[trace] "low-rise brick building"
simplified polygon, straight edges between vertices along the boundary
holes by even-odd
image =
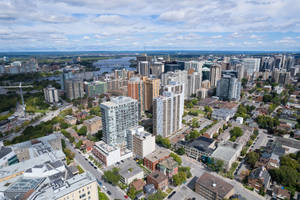
[[[153,172],[147,176],[147,184],[153,184],[157,190],[158,189],[163,190],[167,188],[168,184],[168,177],[161,172],[159,171],[155,171]]]
[[[144,158],[144,166],[145,166],[149,169],[153,171],[156,170],[157,164],[162,161],[168,158],[170,154],[171,153],[167,150],[164,150],[161,149],[157,150],[148,155]]]

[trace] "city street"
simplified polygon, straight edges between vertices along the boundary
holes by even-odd
[[[86,159],[85,161],[85,157],[78,152],[67,140],[64,136],[61,137],[65,138],[65,139],[67,147],[68,148],[73,152],[75,153],[75,161],[86,171],[87,171],[96,177],[98,181],[102,181],[101,182],[107,189],[107,191],[104,191],[101,187],[102,192],[106,192],[109,191],[111,192],[111,196],[106,193],[110,198],[111,199],[118,199],[122,200],[126,198],[124,198],[125,192],[120,189],[120,188],[116,186],[112,186],[111,184],[104,182],[104,180],[102,178],[103,173],[100,169],[96,169],[90,165],[90,164]]]
[[[59,115],[61,111],[68,109],[72,107],[72,104],[67,104],[69,105],[64,105],[64,106],[54,111],[49,111],[47,114],[37,121],[33,123],[32,122],[32,126],[36,126],[40,124],[41,122],[45,122],[51,120],[55,117]]]

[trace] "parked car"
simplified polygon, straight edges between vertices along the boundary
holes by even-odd
[[[177,191],[173,191],[168,197],[169,200],[176,192]]]

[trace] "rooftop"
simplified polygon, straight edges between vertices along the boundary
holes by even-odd
[[[5,197],[7,197],[12,200],[27,199],[26,196],[27,196],[34,192],[37,188],[45,179],[43,178],[21,178],[17,180],[17,181],[10,185],[8,189],[4,192]]]
[[[107,153],[118,150],[118,147],[112,146],[107,144],[103,141],[99,141],[95,143],[94,147],[98,148],[99,149],[100,149],[106,153]]]
[[[127,178],[131,178],[129,177],[135,176],[135,175],[140,173],[143,172],[143,169],[138,166],[134,160],[127,160],[120,166],[120,170],[119,173],[122,177]]]
[[[153,171],[152,173],[147,176],[153,177],[151,178],[153,179],[158,183],[159,183],[169,178],[161,172],[159,171]]]
[[[96,122],[101,121],[101,117],[97,116],[96,116],[92,118],[84,121],[84,123],[89,124],[95,123]]]
[[[112,96],[111,101],[108,101],[100,104],[103,106],[108,107],[119,106],[121,104],[125,104],[133,102],[137,102],[138,101],[129,97],[123,96],[119,96],[117,97],[113,97]]]
[[[216,150],[212,153],[212,157],[226,161],[230,161],[235,155],[238,152],[236,151],[240,151],[241,147],[240,144],[235,143],[231,142],[226,142],[226,143],[219,145]]]
[[[180,143],[186,146],[191,147],[203,152],[208,152],[212,153],[213,150],[212,150],[210,146],[214,143],[215,143],[215,140],[213,139],[201,136],[201,137],[198,138],[192,141],[187,142],[183,141],[180,141]]]
[[[258,167],[260,168],[257,168],[253,170],[252,171],[249,176],[250,179],[263,179],[264,183],[265,187],[266,186],[268,182],[269,182],[271,178],[270,175],[266,169],[267,168],[262,167]]]
[[[152,162],[154,162],[163,158],[169,156],[170,152],[168,150],[164,149],[159,149],[155,151],[145,157],[147,159],[151,161]]]
[[[1,159],[7,155],[12,152],[12,149],[9,147],[2,146],[0,150],[0,159]]]
[[[178,167],[178,163],[171,157],[168,158],[160,162],[159,165],[164,167],[168,169],[173,169],[177,167]]]
[[[205,172],[202,176],[197,179],[196,183],[201,185],[205,187],[207,190],[212,191],[216,193],[223,198],[233,189],[233,186],[230,184],[226,182],[221,179],[210,174]]]

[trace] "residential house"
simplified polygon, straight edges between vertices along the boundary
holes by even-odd
[[[168,177],[161,172],[159,171],[153,171],[152,173],[147,176],[147,184],[153,184],[157,190],[163,190],[167,188],[168,184]]]
[[[160,171],[170,178],[174,175],[176,175],[178,172],[178,163],[172,158],[174,157],[170,157],[162,161],[158,164],[158,167],[159,171]]]
[[[263,189],[265,192],[269,185],[271,179],[270,175],[265,167],[260,167],[255,169],[253,169],[248,178],[248,184],[252,187],[258,190]]]

